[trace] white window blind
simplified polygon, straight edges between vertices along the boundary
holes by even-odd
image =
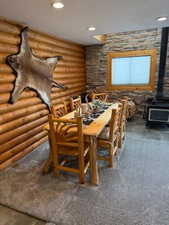
[[[112,85],[132,85],[137,84],[141,85],[142,84],[144,85],[149,83],[150,76],[151,56],[138,56],[136,57],[130,57],[116,58],[112,58]]]

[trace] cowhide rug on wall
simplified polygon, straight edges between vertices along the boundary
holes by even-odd
[[[7,58],[7,62],[17,74],[17,76],[15,82],[15,86],[12,92],[10,100],[10,103],[15,103],[25,88],[30,88],[36,91],[42,100],[48,107],[50,110],[51,104],[51,97],[50,97],[52,85],[58,88],[67,89],[64,85],[56,83],[52,78],[52,75],[58,61],[62,59],[62,56],[58,56],[47,58],[40,58],[34,55],[29,45],[28,38],[28,33],[29,29],[30,28],[26,27],[21,31],[21,41],[19,53],[10,55]]]

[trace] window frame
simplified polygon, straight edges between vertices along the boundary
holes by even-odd
[[[138,50],[132,51],[114,52],[109,52],[107,56],[108,58],[108,64],[107,83],[107,88],[109,91],[114,90],[122,90],[126,91],[135,90],[150,90],[150,91],[154,90],[155,86],[155,80],[157,69],[157,50],[155,49],[151,49],[149,50]],[[112,82],[112,75],[113,77],[112,70],[112,59],[115,58],[135,57],[137,57],[138,56],[149,56],[151,57],[150,74],[149,83],[147,84],[140,84],[122,85],[113,85]]]

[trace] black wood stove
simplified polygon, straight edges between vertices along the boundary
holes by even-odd
[[[157,125],[162,125],[166,124],[169,125],[169,98],[164,96],[163,93],[164,80],[166,64],[167,54],[168,41],[169,31],[169,27],[164,27],[162,30],[161,46],[160,55],[159,71],[158,78],[157,91],[156,96],[153,100],[153,98],[147,100],[146,110],[145,114],[146,120],[146,126]]]

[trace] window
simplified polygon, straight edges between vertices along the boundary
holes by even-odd
[[[121,89],[126,90],[135,90],[139,89],[146,90],[153,90],[154,86],[154,79],[156,71],[156,50],[152,49],[154,50],[135,51],[125,52],[121,52],[109,53],[108,56],[108,64],[109,68],[108,77],[107,82],[108,80],[108,89],[115,90]]]

